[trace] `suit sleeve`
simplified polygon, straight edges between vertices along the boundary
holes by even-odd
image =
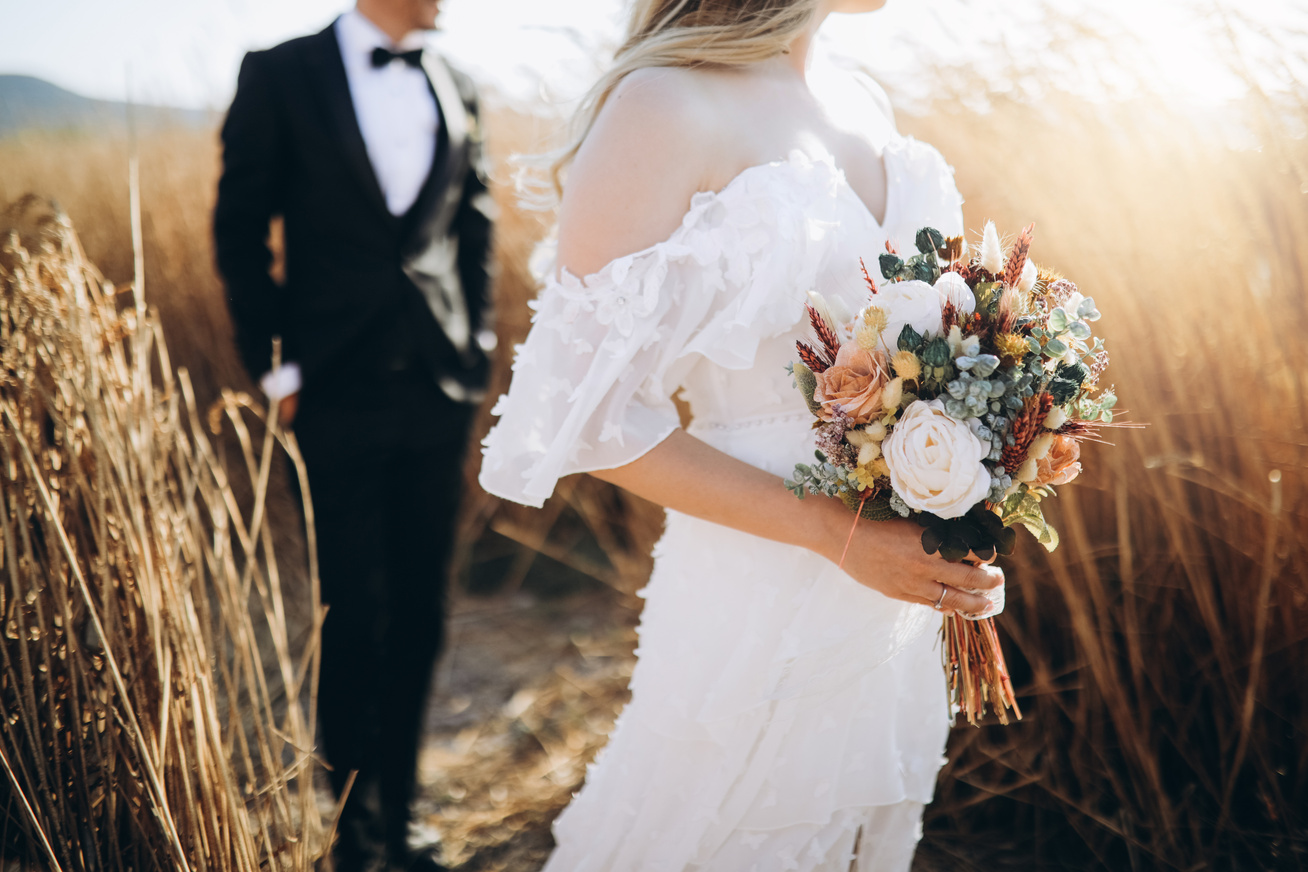
[[[214,219],[215,248],[218,268],[225,282],[238,348],[247,371],[256,380],[271,368],[271,342],[280,332],[281,290],[268,273],[273,258],[267,242],[271,217],[282,212],[283,125],[263,53],[248,53],[241,65],[236,92],[221,132],[223,165],[218,187]]]
[[[475,88],[470,79],[460,74],[455,74],[470,122],[469,165],[463,187],[461,202],[454,219],[454,228],[458,235],[458,262],[460,277],[468,303],[473,335],[481,331],[495,329],[492,291],[494,278],[493,248],[493,230],[498,208],[490,193],[489,163]]]

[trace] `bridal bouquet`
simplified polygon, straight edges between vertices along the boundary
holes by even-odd
[[[1012,553],[1018,526],[1026,528],[1050,551],[1058,545],[1057,532],[1043,519],[1042,502],[1081,472],[1079,443],[1113,422],[1114,392],[1099,387],[1109,357],[1089,325],[1100,317],[1094,303],[1065,278],[1035,266],[1028,256],[1033,228],[1028,226],[1005,253],[992,222],[985,225],[979,251],[970,251],[963,237],[947,238],[931,227],[916,233],[916,253],[906,259],[890,247],[880,256],[881,288],[863,267],[871,300],[854,316],[811,292],[808,312],[818,342],[797,344],[800,359],[791,371],[816,420],[817,464],[800,464],[786,484],[801,499],[808,491],[840,498],[863,520],[910,518],[921,524],[923,549],[952,561]],[[974,726],[989,702],[1004,724],[1010,708],[1021,719],[992,618],[972,622],[957,615],[944,619],[945,663],[952,702]]]

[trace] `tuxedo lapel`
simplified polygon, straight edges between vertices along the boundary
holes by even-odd
[[[460,93],[447,67],[434,51],[428,50],[423,53],[422,64],[441,109],[443,126],[447,139],[449,157],[461,156],[466,141],[468,129],[468,121]]]
[[[315,81],[336,142],[340,147],[353,174],[364,189],[370,202],[388,222],[394,222],[367,152],[355,111],[340,47],[333,22],[310,43],[312,49],[307,56],[314,73],[311,78]]]
[[[406,217],[406,236],[410,245],[402,268],[423,295],[433,315],[456,350],[465,356],[472,352],[471,323],[457,267],[457,238],[450,235],[451,225],[463,194],[463,181],[467,170],[469,121],[460,92],[444,62],[431,49],[423,53],[423,67],[438,103],[442,121],[438,144],[431,171],[416,202]]]
[[[432,165],[420,193],[407,217],[409,233],[428,231],[439,227],[446,208],[442,201],[453,199],[455,206],[461,194],[461,186],[457,184],[464,169],[469,122],[461,96],[445,64],[431,49],[423,53],[423,67],[436,100],[441,121]]]

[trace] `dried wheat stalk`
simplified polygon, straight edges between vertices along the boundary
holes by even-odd
[[[291,638],[264,504],[274,451],[280,443],[304,478],[296,444],[243,395],[225,394],[209,423],[226,418],[239,432],[245,470],[255,484],[252,505],[242,505],[203,425],[185,369],[174,376],[156,317],[104,282],[84,257],[69,221],[27,200],[14,214],[28,232],[13,231],[0,252],[0,447],[0,694],[6,715],[0,728],[0,822],[25,834],[22,849],[55,869],[310,870],[327,844],[312,785],[318,632],[323,611],[317,600],[316,567],[309,566],[315,618],[307,642]],[[261,422],[259,441],[250,438],[245,418],[251,414]]]

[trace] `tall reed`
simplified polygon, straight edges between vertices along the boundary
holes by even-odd
[[[321,621],[310,547],[312,627],[307,635],[292,632],[264,501],[275,449],[281,444],[300,470],[294,437],[280,432],[245,395],[228,392],[206,414],[199,406],[186,368],[174,372],[158,319],[131,287],[119,292],[87,261],[67,217],[28,198],[10,208],[0,262],[0,575],[0,693],[6,718],[0,724],[0,816],[6,840],[0,852],[18,852],[53,869],[311,870],[327,843],[313,788],[317,629]],[[226,428],[242,449],[226,465],[210,436]],[[243,477],[253,498],[242,501],[232,483]]]
[[[1257,97],[1227,109],[1217,130],[1153,100],[1107,107],[1061,98],[1035,107],[1000,101],[985,115],[943,107],[908,124],[953,159],[970,227],[992,217],[1001,226],[1037,225],[1033,258],[1060,269],[1098,302],[1113,363],[1106,376],[1143,430],[1112,432],[1114,447],[1088,446],[1082,479],[1060,490],[1049,517],[1063,534],[1063,546],[1051,555],[1026,546],[1010,572],[1009,608],[998,624],[1007,631],[1025,720],[1015,726],[956,731],[928,828],[954,868],[967,869],[968,842],[1002,834],[1028,856],[1062,869],[1294,869],[1308,864],[1308,716],[1303,666],[1308,660],[1308,365],[1305,278],[1308,274],[1308,147],[1258,109]],[[1232,149],[1225,141],[1235,127],[1259,148]]]

